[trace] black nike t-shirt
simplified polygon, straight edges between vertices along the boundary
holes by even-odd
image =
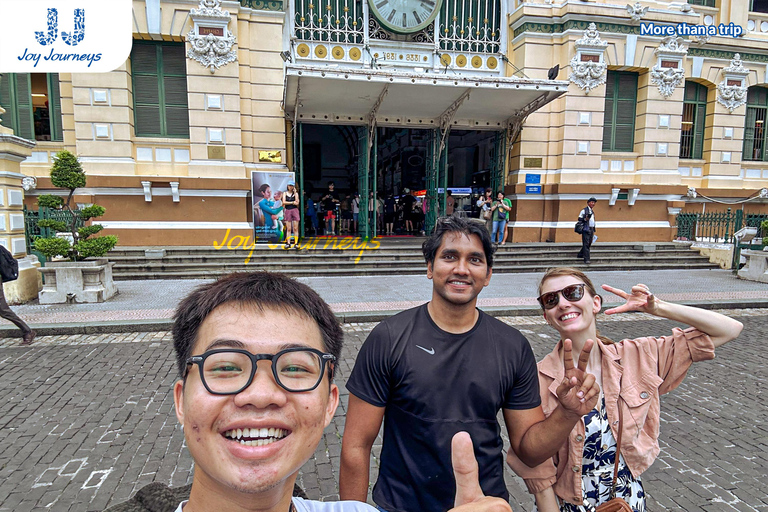
[[[528,410],[540,405],[536,360],[528,342],[519,331],[480,311],[478,321],[469,332],[453,335],[440,329],[432,320],[425,305],[401,313],[380,323],[364,342],[346,386],[353,395],[375,406],[385,407],[384,434],[379,475],[372,494],[376,504],[389,512],[444,511],[454,506],[455,483],[451,462],[451,439],[459,431],[470,432],[479,466],[480,484],[485,494],[508,499],[503,473],[502,441],[497,416],[500,409]]]

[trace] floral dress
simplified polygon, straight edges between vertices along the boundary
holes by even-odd
[[[601,398],[597,408],[593,410],[584,417],[585,429],[585,438],[582,465],[582,493],[584,497],[584,506],[577,506],[561,500],[560,512],[594,512],[596,506],[609,500],[612,486],[616,447],[616,441],[611,430],[605,407],[605,399],[601,392]],[[645,512],[645,495],[641,482],[633,477],[621,455],[616,488],[616,497],[621,497],[627,502],[634,512]]]

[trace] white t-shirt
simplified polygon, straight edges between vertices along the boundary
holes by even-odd
[[[293,497],[292,500],[297,512],[377,512],[377,509],[367,504],[355,501],[319,502],[321,501],[307,500],[297,497]],[[183,501],[179,505],[175,512],[183,512],[182,510],[187,501]]]

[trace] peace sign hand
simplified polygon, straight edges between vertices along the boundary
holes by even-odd
[[[565,372],[563,380],[556,390],[558,401],[565,410],[580,417],[590,412],[597,404],[600,388],[596,382],[595,376],[586,372],[587,365],[590,353],[594,345],[594,340],[588,339],[585,343],[578,360],[578,366],[574,367],[572,352],[572,343],[571,339],[565,339],[563,343],[564,365]]]
[[[630,295],[622,290],[603,284],[603,289],[626,300],[625,304],[605,311],[607,315],[632,311],[637,311],[657,315],[659,301],[655,297],[646,284],[638,284],[632,287]]]

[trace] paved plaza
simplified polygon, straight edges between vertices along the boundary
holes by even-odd
[[[34,301],[14,308],[17,314],[40,332],[50,334],[65,332],[78,333],[169,330],[174,310],[180,299],[206,280],[145,280],[141,281],[118,281],[119,294],[109,301],[101,304],[76,304],[42,305]],[[639,282],[647,283],[659,298],[676,302],[706,306],[737,307],[768,307],[768,284],[737,279],[732,272],[725,270],[655,270],[638,272],[616,271],[589,272],[596,286],[607,284],[627,290]],[[421,276],[375,276],[298,278],[316,290],[331,306],[343,322],[377,321],[396,312],[427,302],[431,296],[431,282],[427,279],[425,274]],[[479,297],[479,306],[495,315],[538,314],[537,285],[542,273],[494,274],[490,284]],[[603,293],[606,305],[619,304],[621,300],[609,293]],[[2,333],[15,329],[12,324],[0,324],[0,338],[11,335]]]
[[[156,480],[178,486],[191,482],[192,463],[174,414],[171,387],[175,377],[170,334],[166,331],[110,334],[42,336],[32,347],[16,347],[16,340],[0,340],[0,392],[4,398],[0,407],[0,511],[38,511],[73,512],[98,511],[125,500],[141,486]],[[768,308],[725,311],[744,322],[745,328],[740,338],[719,350],[717,359],[695,365],[681,387],[662,398],[661,456],[642,478],[649,498],[648,510],[725,511],[768,511],[765,483],[768,479],[768,406],[763,395],[767,382],[763,360],[764,333],[768,332]],[[340,450],[347,399],[345,384],[360,346],[375,323],[345,323],[346,343],[337,379],[342,391],[342,404],[313,458],[303,468],[298,482],[311,498],[336,500]],[[672,324],[646,315],[630,314],[600,319],[602,332],[615,339],[644,334],[667,334]],[[556,333],[538,316],[501,317],[528,336],[538,359],[550,350],[556,341]],[[520,480],[507,470],[507,479],[514,511],[532,511],[533,503]],[[377,460],[372,460],[372,475],[375,479]]]

